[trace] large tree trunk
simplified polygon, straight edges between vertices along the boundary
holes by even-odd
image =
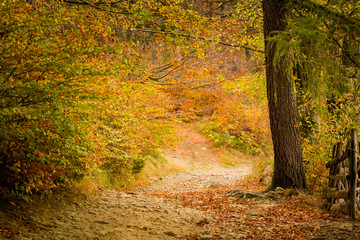
[[[269,109],[271,131],[274,149],[274,174],[272,182],[272,188],[278,187],[289,188],[306,189],[306,182],[303,164],[302,149],[301,145],[296,102],[294,90],[294,83],[287,75],[285,70],[286,56],[281,57],[280,63],[275,66],[273,62],[276,48],[276,44],[268,40],[273,31],[281,31],[285,30],[286,26],[284,5],[286,1],[278,0],[263,0],[264,28],[266,57],[265,61],[266,65],[266,70],[267,90]]]

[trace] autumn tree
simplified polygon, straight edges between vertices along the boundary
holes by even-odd
[[[324,167],[325,163],[331,158],[332,146],[343,138],[349,128],[357,128],[359,121],[359,71],[360,61],[358,52],[360,29],[359,23],[360,9],[359,1],[325,1],[311,0],[301,1],[293,0],[287,1],[286,8],[289,14],[286,20],[287,25],[285,31],[278,32],[272,39],[276,42],[277,50],[277,60],[281,55],[288,59],[285,71],[302,87],[297,93],[297,97],[303,95],[300,109],[310,109],[312,115],[317,117],[306,123],[314,130],[311,134],[303,135],[303,145],[305,165],[308,187],[312,190],[321,192],[326,183],[326,177],[327,171]]]
[[[111,165],[113,171],[117,170],[122,171],[127,178],[129,172],[138,172],[143,165],[142,150],[166,143],[160,139],[171,139],[171,117],[166,113],[167,101],[166,96],[160,96],[159,89],[149,86],[129,82],[128,75],[133,72],[143,73],[141,65],[137,63],[137,53],[131,41],[121,41],[116,26],[125,26],[125,30],[133,26],[126,17],[130,15],[133,19],[139,16],[141,9],[136,6],[129,15],[121,11],[127,4],[117,6],[117,12],[111,10],[107,4],[99,4],[95,1],[55,1],[4,1],[0,6],[1,19],[0,24],[0,126],[0,194],[21,197],[35,193],[49,192],[53,189],[66,186],[80,179],[102,165]]]
[[[88,103],[78,100],[86,98],[81,90],[88,82],[84,76],[95,75],[100,69],[91,64],[108,51],[97,43],[97,39],[108,31],[97,24],[97,20],[91,16],[91,12],[78,9],[67,9],[56,1],[3,1],[0,7],[1,16],[0,31],[0,82],[0,125],[2,130],[0,134],[0,192],[14,195],[35,192],[43,192],[81,178],[84,174],[87,165],[93,165],[84,158],[90,147],[87,137],[88,133],[84,130],[91,124],[82,120],[88,115],[83,107]],[[93,24],[78,24],[90,20]],[[94,51],[90,52],[88,46],[92,46]],[[89,35],[90,32],[98,34]]]
[[[285,1],[278,0],[274,1],[268,0],[263,0],[263,7],[264,26],[265,44],[265,57],[266,71],[267,89],[269,109],[270,123],[274,149],[274,173],[272,183],[272,188],[276,187],[306,189],[306,184],[301,145],[297,109],[294,90],[294,84],[292,79],[287,74],[286,68],[287,60],[285,55],[280,57],[276,65],[274,60],[277,45],[271,39],[277,31],[285,31],[286,27],[286,16]]]

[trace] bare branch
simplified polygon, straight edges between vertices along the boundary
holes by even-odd
[[[339,42],[340,41],[338,41],[334,38],[331,39],[336,43],[336,44],[345,54],[355,66],[359,69],[360,69],[360,67],[359,63],[356,62],[356,59],[353,58],[348,51],[349,50],[344,49]]]
[[[181,67],[185,62],[185,61],[184,59],[181,63],[176,66],[175,66],[166,73],[163,75],[159,77],[154,77],[150,76],[149,79],[155,81],[157,81],[166,77],[176,70],[177,69]],[[171,68],[170,66],[169,68]]]
[[[168,31],[158,31],[149,29],[145,29],[135,28],[132,30],[136,31],[152,33],[168,35],[172,35],[184,37],[188,38],[197,39],[209,42],[215,43],[226,46],[237,48],[241,48],[261,53],[265,53],[265,52],[259,49],[254,48],[239,44],[233,44],[221,41],[217,41],[212,39],[208,39],[204,37],[187,34],[177,33],[172,32]]]

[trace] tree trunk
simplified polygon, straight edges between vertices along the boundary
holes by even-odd
[[[268,97],[270,124],[274,149],[274,173],[272,181],[272,188],[280,187],[289,188],[306,189],[306,182],[303,164],[302,149],[300,139],[300,133],[298,123],[298,116],[293,81],[287,75],[285,70],[286,56],[281,57],[280,63],[275,66],[273,62],[275,54],[276,44],[271,42],[269,39],[274,31],[283,31],[286,27],[286,23],[285,19],[286,13],[284,7],[286,1],[278,0],[263,0],[264,27],[265,45],[266,54],[265,58],[266,68],[267,94]]]

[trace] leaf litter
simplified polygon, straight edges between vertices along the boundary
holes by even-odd
[[[321,208],[323,201],[319,198],[302,194],[286,197],[277,192],[275,199],[259,198],[244,199],[226,193],[230,190],[237,191],[241,190],[258,192],[264,190],[265,186],[261,185],[256,178],[244,178],[252,169],[242,161],[238,166],[226,167],[220,165],[219,151],[215,151],[211,144],[191,129],[187,129],[184,133],[189,143],[182,144],[176,149],[171,149],[163,153],[171,160],[185,165],[189,171],[170,175],[155,181],[149,186],[140,187],[129,192],[121,192],[111,189],[99,189],[98,196],[92,199],[69,197],[68,193],[55,197],[55,201],[45,201],[33,207],[23,206],[16,203],[11,203],[1,209],[0,214],[0,237],[7,239],[101,239],[147,239],[186,239],[190,240],[225,239],[359,239],[360,228],[358,223],[349,223],[343,214],[327,212]]]

